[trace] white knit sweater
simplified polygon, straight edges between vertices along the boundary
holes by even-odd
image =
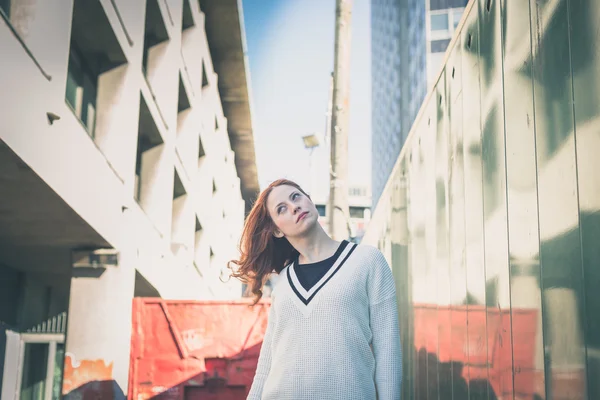
[[[390,268],[381,252],[374,247],[349,243],[321,280],[307,292],[299,283],[292,263],[282,271],[273,291],[268,325],[262,346],[256,373],[248,398],[250,400],[389,400],[401,399],[401,390],[402,361],[394,280]]]

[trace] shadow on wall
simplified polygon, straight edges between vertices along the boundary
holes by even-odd
[[[436,354],[427,352],[425,348],[421,348],[417,353],[417,363],[418,367],[415,373],[415,400],[436,398],[442,400],[462,399],[479,400],[497,400],[497,396],[488,380],[480,379],[475,379],[467,382],[463,375],[464,364],[461,362],[440,362]]]
[[[91,381],[83,385],[72,390],[63,396],[65,400],[110,400],[125,400],[126,398],[125,394],[116,381],[112,380],[105,380],[99,381]]]

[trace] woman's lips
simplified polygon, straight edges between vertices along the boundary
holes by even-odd
[[[304,212],[300,214],[297,220],[297,223],[305,217],[308,213],[309,212]]]

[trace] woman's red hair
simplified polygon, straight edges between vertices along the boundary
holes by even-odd
[[[260,300],[263,294],[262,290],[271,273],[280,273],[284,267],[293,261],[298,254],[285,237],[276,238],[274,234],[276,227],[270,216],[267,206],[267,200],[272,191],[276,187],[285,185],[294,187],[308,196],[299,185],[294,182],[284,179],[280,179],[270,184],[257,198],[246,220],[240,243],[240,260],[230,260],[228,266],[232,271],[231,276],[236,278],[247,284],[250,292],[255,295],[254,305]],[[234,271],[233,263],[237,266]]]

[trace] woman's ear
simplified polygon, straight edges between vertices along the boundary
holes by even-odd
[[[276,229],[273,233],[273,236],[277,238],[282,238],[284,235],[281,231],[277,230]]]

